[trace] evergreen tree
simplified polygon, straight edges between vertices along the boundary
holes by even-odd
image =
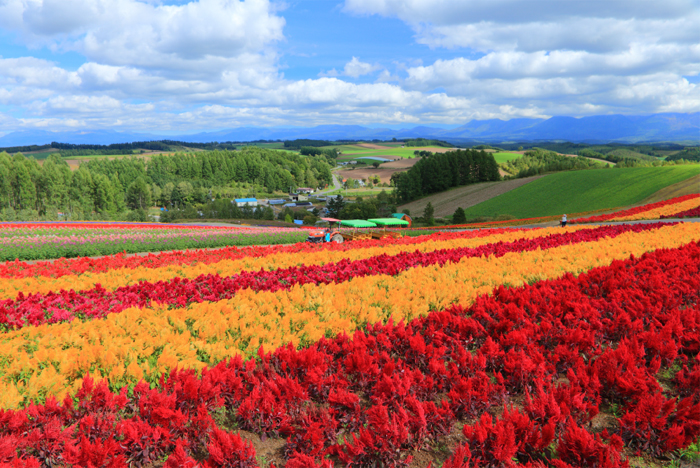
[[[17,192],[19,196],[19,209],[34,209],[36,204],[36,188],[32,180],[29,172],[26,166],[21,161],[19,164],[15,164],[15,169],[17,184]]]
[[[148,208],[151,204],[151,196],[150,189],[142,177],[138,177],[127,189],[126,198],[127,206],[133,210]]]
[[[453,216],[453,220],[452,220],[454,224],[462,224],[466,223],[466,215],[464,210],[460,207],[458,207],[455,212]]]
[[[426,206],[424,210],[423,217],[424,222],[429,226],[433,226],[435,224],[434,215],[434,209],[430,201]]]
[[[336,197],[329,197],[327,206],[329,217],[335,218],[339,218],[341,212],[346,205],[345,201],[341,195],[337,195]]]

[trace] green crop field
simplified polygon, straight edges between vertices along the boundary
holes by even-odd
[[[342,153],[338,159],[338,161],[348,161],[363,157],[383,157],[388,159],[409,158],[414,158],[414,151],[426,150],[426,148],[409,147],[405,148],[388,146],[384,149],[366,148],[354,145],[341,145],[339,146],[335,146],[323,147],[326,148],[336,148]]]
[[[523,156],[522,154],[505,152],[499,152],[497,153],[493,153],[494,159],[495,159],[497,163],[503,163],[512,160],[517,159]]]
[[[268,149],[284,149],[284,143],[282,142],[263,143],[255,142],[248,142],[241,146],[255,146]]]
[[[519,218],[525,218],[591,211],[600,209],[622,207],[636,204],[658,191],[668,186],[685,180],[700,173],[700,165],[666,167],[649,167],[571,171],[551,174],[465,210],[468,219],[480,216],[492,217],[499,214],[509,214]]]

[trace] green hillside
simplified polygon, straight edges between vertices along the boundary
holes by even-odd
[[[501,163],[509,161],[520,158],[524,155],[518,153],[502,152],[498,152],[496,153],[492,153],[497,163]]]
[[[525,218],[582,212],[633,205],[667,186],[687,179],[700,173],[700,164],[668,167],[649,167],[571,171],[551,174],[465,210],[468,219],[480,216],[494,216],[500,214],[509,214],[519,218]]]
[[[622,148],[616,149],[606,154],[616,156],[623,158],[630,159],[636,159],[648,161],[655,161],[659,159],[645,154],[643,154],[629,149]]]

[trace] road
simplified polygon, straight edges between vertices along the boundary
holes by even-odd
[[[342,188],[342,186],[335,173],[332,173],[333,188],[328,188],[322,191],[318,192],[315,193],[314,196],[322,196],[333,191],[338,190]]]

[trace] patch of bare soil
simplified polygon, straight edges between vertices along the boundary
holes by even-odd
[[[250,441],[254,447],[257,458],[261,467],[266,467],[273,463],[277,466],[284,466],[286,462],[284,455],[284,447],[287,441],[283,438],[272,438],[268,437],[263,440],[257,434],[241,430],[239,434],[242,439]]]
[[[399,210],[409,209],[411,213],[418,215],[422,214],[429,201],[434,208],[436,217],[442,217],[453,214],[458,207],[466,209],[527,184],[544,176],[540,175],[531,177],[498,182],[487,182],[469,185],[431,195],[415,201],[399,206]]]
[[[337,174],[339,178],[344,179],[351,178],[357,180],[362,179],[366,179],[371,176],[377,175],[382,183],[389,183],[392,175],[397,172],[405,172],[418,162],[419,159],[415,158],[416,159],[401,159],[394,161],[383,163],[377,168],[370,166],[352,169],[346,169],[338,171]]]
[[[467,441],[462,432],[463,424],[458,422],[453,427],[451,433],[438,439],[436,443],[426,449],[412,453],[413,459],[409,465],[409,468],[425,468],[429,466],[440,466],[456,451],[457,447]]]

